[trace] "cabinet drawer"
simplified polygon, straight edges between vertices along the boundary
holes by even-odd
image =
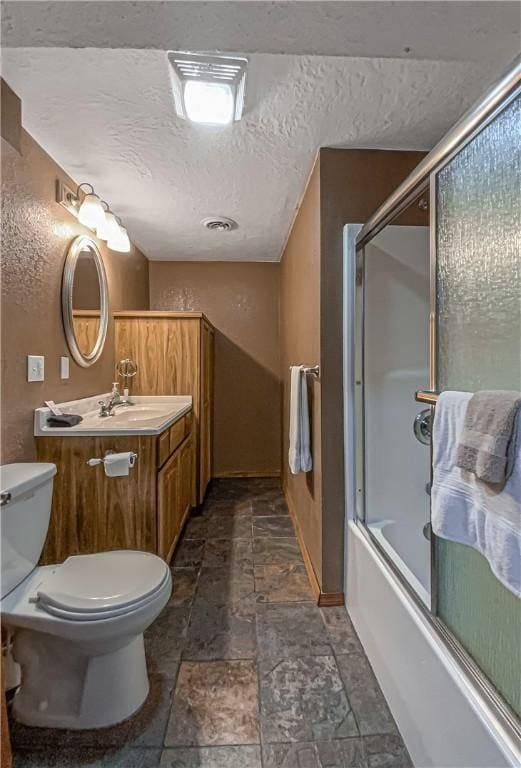
[[[158,466],[161,467],[169,457],[190,433],[192,426],[192,413],[190,412],[175,423],[166,431],[160,435],[158,443]]]
[[[170,428],[169,439],[170,453],[172,453],[180,444],[184,439],[186,426],[185,421],[186,417],[183,417]]]
[[[159,436],[158,445],[158,466],[162,466],[171,454],[170,445],[170,430],[167,430]]]

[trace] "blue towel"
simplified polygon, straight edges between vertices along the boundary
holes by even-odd
[[[433,428],[433,482],[431,498],[431,512],[432,530],[437,536],[473,547],[486,557],[494,574],[506,588],[521,598],[521,440],[518,444],[512,472],[504,486],[497,488],[480,480],[472,473],[457,466],[457,447],[461,440],[466,409],[473,394],[447,391],[441,394],[436,407]],[[517,419],[521,420],[521,413],[517,413]],[[518,420],[517,429],[521,428]]]

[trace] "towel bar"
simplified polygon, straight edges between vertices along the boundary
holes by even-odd
[[[315,375],[313,376],[319,377],[320,375],[320,368],[319,364],[314,366],[303,366],[304,372],[306,374]],[[290,365],[290,369],[291,371],[291,367]]]
[[[436,405],[439,397],[439,393],[432,391],[417,391],[415,394],[415,399],[417,402],[424,403],[431,405]]]

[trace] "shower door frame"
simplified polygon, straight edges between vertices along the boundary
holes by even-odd
[[[356,238],[355,285],[355,340],[354,363],[355,429],[355,519],[360,529],[407,591],[472,683],[484,697],[493,712],[515,739],[521,740],[521,725],[518,717],[500,695],[488,678],[455,636],[437,615],[438,600],[436,550],[434,536],[430,539],[431,605],[429,609],[366,525],[365,468],[365,399],[364,358],[365,246],[386,226],[428,190],[430,199],[430,280],[429,311],[429,386],[434,393],[438,390],[437,306],[436,180],[437,173],[516,98],[521,95],[521,57],[518,57],[505,75],[466,113],[364,225]],[[431,473],[432,469],[432,447],[431,443]]]

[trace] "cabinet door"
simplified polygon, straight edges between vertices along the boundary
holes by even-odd
[[[181,500],[180,463],[180,451],[176,451],[158,474],[158,554],[168,560],[172,553],[175,540],[179,533]]]

